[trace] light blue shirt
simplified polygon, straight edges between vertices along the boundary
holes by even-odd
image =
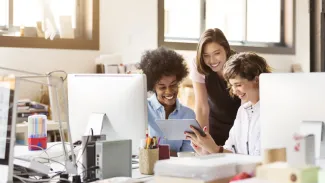
[[[156,119],[166,119],[165,116],[165,111],[163,105],[161,105],[156,96],[156,94],[154,94],[149,98],[148,99],[148,124],[149,134],[152,138],[154,136],[158,137],[156,138],[161,137],[160,142],[160,144],[169,144],[171,150],[175,152],[183,152],[194,151],[191,145],[189,140],[169,140],[163,139],[164,135],[157,124],[156,123]],[[195,119],[195,114],[193,110],[181,104],[180,103],[177,98],[176,103],[176,107],[174,111],[169,115],[168,119]]]

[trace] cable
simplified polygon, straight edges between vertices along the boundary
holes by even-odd
[[[92,166],[83,171],[79,174],[78,175],[85,173],[87,171],[95,169],[94,170],[101,168],[98,166]]]
[[[52,76],[53,73],[64,73],[65,75],[64,79],[63,77],[59,77],[64,81],[66,80],[68,75],[67,72],[66,72],[63,70],[55,70],[53,71],[52,71],[47,74],[48,76]]]
[[[62,145],[63,142],[65,146],[66,144],[69,145],[70,145],[70,143],[64,142],[60,141],[62,142],[57,142],[57,143],[47,148],[46,150],[48,150],[55,146],[60,145]]]
[[[13,177],[18,179],[22,181],[23,181],[25,182],[23,183],[27,183],[24,181],[32,182],[41,182],[50,181],[54,179],[41,179],[37,180],[28,178],[20,177],[22,176],[13,175]],[[64,181],[71,182],[70,180],[62,178],[58,178],[58,180],[62,180]]]
[[[91,136],[88,135],[86,142],[81,155],[78,159],[77,161],[78,163],[80,159],[84,153],[87,147],[89,141],[89,137]],[[94,129],[90,128],[92,136],[93,138],[93,130]]]
[[[90,167],[86,169],[79,174],[77,175],[79,175],[83,174],[83,179],[83,180],[87,180],[87,176],[84,176],[84,173],[85,173],[90,170],[95,169],[93,170],[99,169],[99,166],[93,166],[91,167]],[[87,175],[87,174],[86,173],[86,175]]]
[[[58,176],[62,174],[63,172],[64,174],[64,171],[60,171],[62,172],[59,172],[51,177],[52,180],[53,178]]]
[[[80,157],[81,159],[83,155],[85,151],[85,150],[87,147],[89,141],[89,137],[91,136],[88,136],[84,147],[82,153],[79,157],[77,161],[76,160],[77,164],[79,161],[80,163],[83,167],[85,170],[86,168],[83,163],[84,162],[80,162]]]
[[[19,180],[24,183],[27,183],[25,180],[18,176],[14,175],[13,176],[13,177]]]
[[[29,146],[38,148],[42,150],[44,154],[45,153],[47,156],[49,160],[50,158],[50,157],[48,153],[47,153],[45,149],[39,146],[33,145],[29,145]],[[33,160],[38,157],[33,157],[32,160]]]
[[[61,165],[65,168],[65,165],[64,164],[60,162],[55,160],[49,159],[43,157],[39,157],[37,158],[48,160],[50,164],[51,161],[57,163]]]
[[[63,154],[60,155],[51,157],[49,158],[55,159],[53,158],[58,158],[65,155]],[[71,149],[68,153],[68,154],[72,152]],[[75,152],[75,149],[72,150]],[[80,149],[78,151],[82,149],[80,147]]]

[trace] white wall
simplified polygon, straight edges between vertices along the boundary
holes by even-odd
[[[118,53],[122,54],[124,62],[135,62],[139,61],[140,57],[144,50],[157,47],[157,0],[101,0],[100,17],[100,51],[86,51],[64,50],[36,49],[6,48],[0,48],[0,66],[8,67],[43,73],[54,70],[61,69],[70,73],[75,72],[95,72],[95,67],[94,60],[99,54]],[[276,70],[282,72],[290,71],[290,67],[292,63],[301,63],[304,71],[309,71],[309,37],[308,0],[298,0],[296,4],[296,55],[263,55]],[[186,58],[191,59],[195,57],[195,52],[182,52]]]
[[[135,1],[127,0],[108,0],[102,3],[101,11],[106,10],[100,14],[103,16],[101,21],[102,27],[101,29],[102,41],[101,53],[106,53],[117,52],[122,54],[125,62],[134,62],[139,60],[140,56],[144,49],[156,48],[157,44],[157,0],[139,0]],[[300,0],[296,2],[296,55],[279,55],[261,54],[266,58],[270,65],[274,68],[276,72],[290,72],[292,63],[300,63],[304,71],[308,72],[310,67],[309,58],[309,27],[308,0]],[[189,60],[195,58],[195,52],[191,51],[180,51]],[[128,6],[124,5],[128,2]]]
[[[157,14],[157,0],[101,0],[101,53],[114,53],[114,52],[122,54],[124,63],[131,63],[139,61],[140,57],[144,50],[149,49],[153,49],[157,47],[157,33],[158,29]]]
[[[296,25],[296,50],[295,61],[296,63],[300,63],[304,72],[309,72],[310,70],[310,40],[309,36],[310,32],[309,28],[310,28],[309,14],[308,10],[309,4],[309,0],[296,0],[296,20],[297,18]]]

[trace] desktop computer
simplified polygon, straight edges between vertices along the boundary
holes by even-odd
[[[324,136],[323,123],[325,120],[325,73],[271,73],[269,74],[262,74],[260,77],[260,109],[261,131],[261,139],[262,157],[265,149],[288,148],[294,142],[293,137],[293,133],[307,133],[316,135],[315,146],[316,158],[324,158],[325,154],[323,148]]]
[[[132,140],[132,155],[138,155],[140,145],[140,141],[146,137],[146,133],[148,121],[147,110],[147,91],[146,76],[142,74],[69,74],[68,79],[68,98],[69,118],[72,140],[74,142],[80,140],[85,132],[89,117],[94,113],[99,113],[106,114],[113,129],[120,138]],[[103,134],[107,137],[111,134]]]
[[[10,82],[1,81],[0,84],[0,127],[1,125],[0,132],[0,172],[1,182],[13,182],[13,155],[15,140],[15,134],[16,120],[15,111],[17,107],[16,104],[16,98],[15,91],[10,88]]]

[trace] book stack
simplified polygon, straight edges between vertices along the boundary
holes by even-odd
[[[19,100],[17,104],[17,123],[22,123],[20,122],[28,121],[28,117],[32,115],[37,114],[44,115],[48,117],[49,113],[48,108],[48,106],[37,102],[32,101],[28,99],[24,99],[26,100]]]

